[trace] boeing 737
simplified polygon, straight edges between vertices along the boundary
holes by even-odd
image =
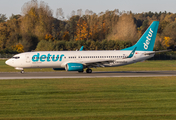
[[[152,57],[155,55],[155,51],[153,51],[154,46],[158,28],[159,24],[159,21],[154,21],[145,32],[135,45],[132,46],[121,50],[100,50],[102,51],[97,50],[87,51],[83,50],[82,51],[83,47],[78,51],[44,51],[26,52],[15,55],[11,58],[4,62],[8,65],[13,67],[18,70],[21,70],[21,73],[24,73],[24,69],[29,68],[53,68],[53,70],[60,70],[73,71],[84,72],[85,68],[87,73],[92,73],[92,69],[90,68],[103,67],[110,67],[126,65],[134,63],[141,61],[143,61]]]

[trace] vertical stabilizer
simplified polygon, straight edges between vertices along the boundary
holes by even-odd
[[[124,50],[132,50],[136,47],[137,47],[136,51],[153,51],[154,46],[156,37],[159,24],[159,21],[154,21],[145,32],[135,45],[131,46],[131,47],[123,49]]]

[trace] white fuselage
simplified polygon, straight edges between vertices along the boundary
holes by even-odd
[[[104,67],[109,67],[125,65],[141,61],[148,59],[154,56],[154,54],[148,55],[146,55],[147,51],[146,52],[142,51],[135,51],[135,53],[133,57],[131,58],[127,58],[131,51],[111,50],[107,51],[49,51],[27,52],[15,55],[14,57],[6,61],[6,65],[7,64],[17,69],[21,70],[24,68],[65,68],[65,65],[68,63],[80,63],[84,65],[84,64],[91,63],[96,63],[96,65],[94,66],[90,66],[88,67],[101,67],[102,63]],[[99,66],[98,63],[98,62],[102,62],[101,65]],[[104,62],[106,61],[111,61],[109,62]]]

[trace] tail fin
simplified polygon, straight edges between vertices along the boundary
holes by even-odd
[[[154,21],[145,32],[135,45],[131,46],[131,47],[123,49],[124,50],[132,50],[136,47],[137,47],[136,51],[153,51],[154,46],[156,37],[159,24],[159,21]]]

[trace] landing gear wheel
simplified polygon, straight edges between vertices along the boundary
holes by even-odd
[[[83,69],[82,71],[78,71],[79,73],[83,73],[84,71]]]
[[[21,74],[24,74],[24,70],[23,71],[22,69]]]
[[[88,69],[87,68],[86,73],[92,73],[92,69]]]

